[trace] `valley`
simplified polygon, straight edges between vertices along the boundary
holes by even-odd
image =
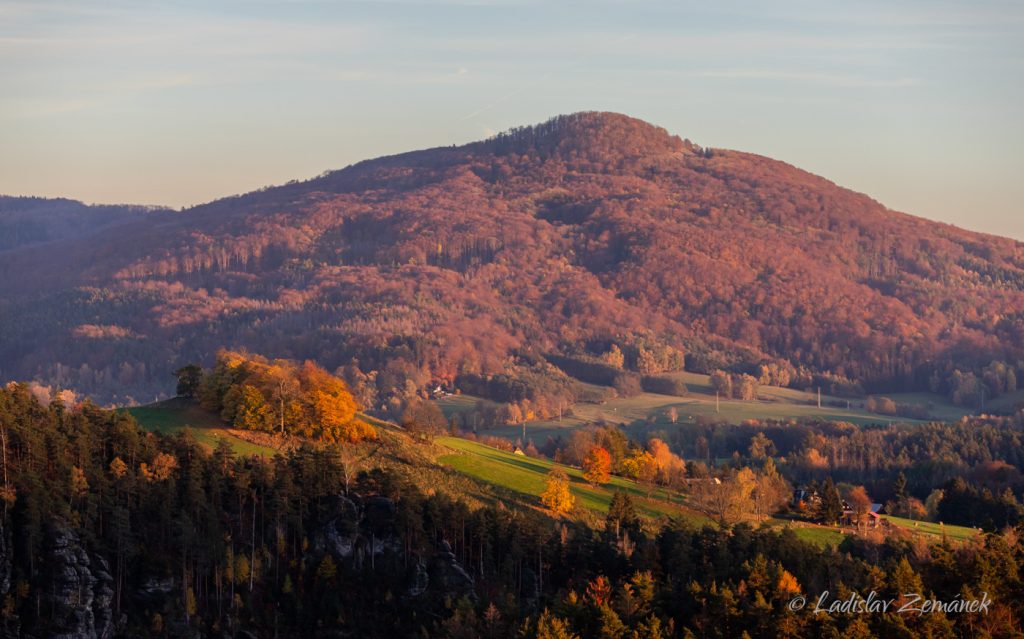
[[[603,422],[619,424],[632,435],[640,436],[660,430],[672,431],[687,424],[717,422],[739,423],[749,420],[806,420],[841,421],[859,425],[903,423],[922,423],[930,420],[878,414],[863,410],[864,400],[822,395],[819,409],[817,393],[765,386],[759,387],[757,400],[750,401],[716,398],[706,374],[683,372],[670,375],[685,382],[688,392],[684,397],[645,393],[630,397],[609,399],[600,403],[579,403],[573,406],[570,414],[560,418],[526,420],[526,436],[538,445],[549,437],[557,437],[585,424]],[[884,395],[898,402],[926,406],[931,421],[955,421],[971,413],[934,393],[890,393]],[[461,394],[444,396],[436,401],[448,418],[461,413],[469,413],[483,398]],[[514,441],[523,437],[522,425],[491,425],[480,432]],[[1006,397],[1003,405],[1012,406],[1014,402],[1024,400],[1024,393],[1016,397]],[[674,408],[675,422],[670,416]]]
[[[436,464],[453,470],[487,487],[468,493],[481,502],[515,504],[531,509],[540,508],[537,500],[544,488],[552,462],[516,454],[462,438],[449,436],[438,437],[429,442],[412,443],[399,426],[378,420],[373,421],[384,434],[384,445],[365,459],[365,467],[371,467],[387,458],[394,460],[409,454],[409,450],[418,450],[414,457],[404,457],[417,474],[423,466]],[[587,482],[578,468],[563,466],[570,477],[571,489],[578,505],[573,517],[592,526],[601,526],[600,520],[607,512],[613,494],[618,491],[632,496],[642,517],[653,526],[662,518],[675,518],[695,526],[718,526],[715,520],[688,505],[686,493],[645,485],[614,475],[608,484],[595,486]],[[197,441],[212,451],[223,438],[237,455],[271,458],[282,451],[276,448],[254,445],[232,434],[220,419],[191,402],[178,399],[128,410],[144,429],[172,436],[188,428]],[[901,530],[930,542],[946,540],[961,542],[974,538],[979,531],[968,527],[913,520],[886,515],[885,519]],[[783,518],[772,518],[765,525],[792,529],[797,538],[819,545],[837,545],[856,531]],[[691,383],[700,381],[700,377],[689,377]]]

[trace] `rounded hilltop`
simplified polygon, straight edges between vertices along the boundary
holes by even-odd
[[[539,124],[514,128],[476,144],[485,149],[500,154],[518,153],[523,154],[535,154],[545,158],[556,156],[566,158],[583,156],[590,157],[639,157],[695,150],[694,145],[671,134],[665,129],[636,118],[613,112],[586,111],[557,116]]]

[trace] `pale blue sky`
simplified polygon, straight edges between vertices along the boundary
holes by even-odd
[[[613,110],[649,120],[702,145],[746,150],[776,157],[870,195],[895,209],[1024,240],[1024,2],[838,2],[472,1],[195,1],[191,2],[0,0],[0,193],[66,196],[92,202],[125,202],[182,206],[315,174],[363,159],[425,147],[468,142],[501,130],[577,110]]]

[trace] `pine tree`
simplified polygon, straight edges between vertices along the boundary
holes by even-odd
[[[203,374],[202,368],[195,364],[189,364],[173,372],[177,378],[176,394],[180,397],[195,398],[202,382]]]
[[[614,530],[617,539],[623,530],[629,531],[635,535],[640,529],[641,521],[631,498],[626,492],[616,491],[613,495],[606,518],[606,530]]]
[[[896,497],[901,502],[907,498],[907,480],[905,474],[901,471],[894,482],[893,489]]]
[[[842,517],[843,511],[843,505],[838,491],[833,482],[830,476],[826,478],[821,490],[821,500],[818,509],[818,520],[826,524],[835,524]]]
[[[896,502],[899,512],[903,516],[909,516],[913,519],[913,514],[912,509],[908,508],[907,480],[905,475],[901,470],[893,484],[893,489]]]

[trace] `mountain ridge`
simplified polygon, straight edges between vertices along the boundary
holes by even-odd
[[[357,363],[363,375],[391,371],[389,383],[416,387],[465,374],[493,374],[520,366],[529,353],[568,352],[597,355],[614,342],[631,353],[669,346],[688,351],[687,365],[706,372],[718,367],[746,371],[781,362],[825,382],[891,388],[951,387],[955,370],[977,372],[991,360],[1024,360],[1024,244],[894,212],[868,197],[777,160],[737,151],[702,148],[645,122],[619,114],[589,112],[564,116],[466,145],[422,150],[364,161],[317,177],[217,200],[178,212],[158,211],[118,225],[116,234],[65,241],[58,256],[34,246],[0,254],[0,309],[28,328],[6,329],[0,344],[0,375],[71,386],[124,401],[118,387],[135,389],[133,401],[168,392],[167,370],[189,360],[209,361],[218,346],[250,347],[273,356],[317,359],[331,368]]]

